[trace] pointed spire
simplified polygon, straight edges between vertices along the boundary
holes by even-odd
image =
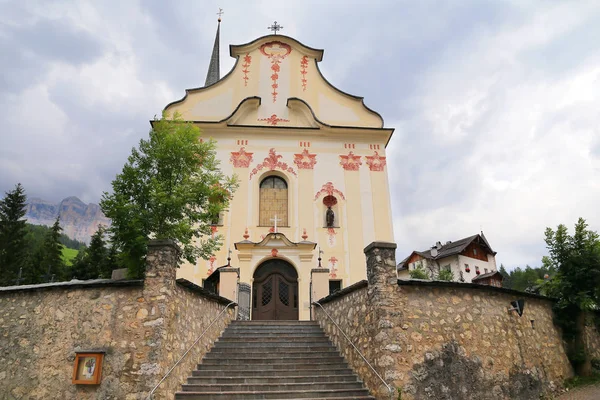
[[[217,82],[220,78],[220,61],[219,57],[220,49],[220,30],[221,16],[223,13],[222,9],[219,10],[218,26],[214,44],[210,62],[205,83],[205,87],[211,85]]]

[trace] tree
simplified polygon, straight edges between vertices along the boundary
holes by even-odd
[[[417,279],[428,280],[430,279],[428,274],[426,270],[422,267],[421,263],[418,263],[413,270],[409,271],[409,276],[410,274],[411,279]]]
[[[60,242],[60,238],[62,230],[60,223],[60,217],[57,217],[56,221],[48,232],[41,250],[42,252],[40,259],[39,269],[34,274],[35,283],[63,280],[65,273],[65,265],[62,256],[62,250],[63,246]]]
[[[25,264],[26,258],[26,247],[25,243],[26,229],[26,220],[22,218],[26,215],[26,202],[27,198],[24,189],[19,182],[13,190],[5,193],[5,197],[0,202],[0,286],[12,285],[15,284],[20,270]]]
[[[150,237],[176,240],[182,249],[180,260],[184,259],[194,264],[198,257],[207,258],[220,246],[220,237],[212,238],[210,224],[212,217],[225,209],[236,186],[236,177],[226,177],[218,168],[214,141],[200,141],[200,130],[191,123],[183,122],[177,113],[171,120],[164,112],[162,118],[153,122],[148,140],[141,140],[138,149],[134,148],[121,172],[112,183],[113,194],[104,193],[100,205],[105,215],[113,221],[110,230],[112,241],[119,247],[122,262],[128,269],[129,277],[139,277],[143,274],[148,241]]]
[[[437,275],[436,279],[442,281],[454,281],[454,276],[453,272],[449,269],[441,269]]]
[[[578,375],[587,376],[591,374],[591,362],[589,354],[586,354],[584,343],[585,311],[592,310],[597,310],[600,305],[600,241],[597,233],[587,229],[588,225],[582,217],[575,225],[574,235],[570,236],[566,227],[560,223],[555,231],[548,227],[545,232],[545,239],[550,255],[543,261],[547,268],[556,270],[556,275],[543,286],[543,292],[558,299],[555,308],[557,320],[563,329],[563,334],[568,346],[568,355]]]

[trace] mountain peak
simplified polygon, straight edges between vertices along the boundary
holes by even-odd
[[[33,224],[51,226],[59,215],[60,217],[60,224],[65,234],[71,238],[87,243],[89,243],[91,237],[96,231],[99,225],[110,226],[110,220],[104,216],[98,205],[93,203],[85,204],[77,196],[69,196],[57,204],[37,198],[28,199],[26,218],[28,222]]]

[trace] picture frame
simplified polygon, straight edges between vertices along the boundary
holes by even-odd
[[[90,385],[95,385],[100,384],[101,379],[101,375],[104,353],[97,352],[99,353],[85,352],[87,353],[77,353],[74,362],[72,384]]]

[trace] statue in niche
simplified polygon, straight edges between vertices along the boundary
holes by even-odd
[[[330,228],[335,226],[334,225],[335,215],[333,210],[332,210],[331,206],[328,206],[326,213],[326,227]]]

